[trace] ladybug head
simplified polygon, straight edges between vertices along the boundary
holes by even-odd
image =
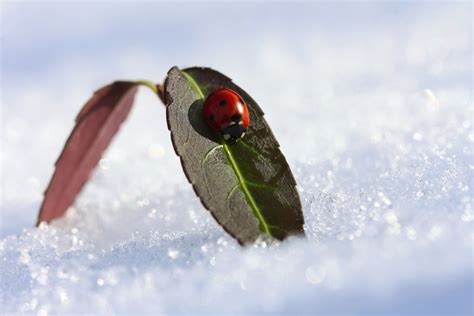
[[[244,137],[245,133],[248,129],[246,127],[240,124],[234,124],[222,130],[221,132],[225,140],[235,141],[243,137]]]

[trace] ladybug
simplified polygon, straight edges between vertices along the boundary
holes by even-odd
[[[204,102],[203,111],[204,118],[208,124],[212,129],[221,133],[225,140],[235,141],[243,137],[250,123],[248,108],[242,97],[234,91],[226,88],[219,88],[211,93]]]

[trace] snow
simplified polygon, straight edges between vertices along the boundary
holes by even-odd
[[[56,6],[62,18],[43,25],[50,11],[27,4],[6,7],[2,53],[2,175],[0,237],[0,309],[2,313],[60,314],[222,313],[235,314],[278,312],[284,314],[472,314],[473,283],[474,107],[472,97],[472,4],[368,5],[342,7],[304,4],[289,9],[283,4],[268,8],[263,5],[232,4],[236,9],[250,10],[242,23],[243,32],[221,19],[203,26],[185,10],[161,20],[145,12],[174,8],[171,4],[139,6],[137,11],[100,7],[92,14],[87,5]],[[162,105],[149,90],[140,91],[135,108],[81,196],[63,219],[33,229],[42,195],[77,111],[94,89],[117,78],[141,78],[161,80],[168,68],[175,64],[211,66],[232,77],[261,104],[298,181],[305,217],[307,239],[293,238],[281,243],[262,242],[244,249],[222,231],[195,196],[172,149]],[[204,41],[171,42],[166,49],[176,52],[171,56],[159,49],[159,43],[140,44],[111,52],[116,42],[84,48],[63,44],[51,58],[41,54],[44,63],[29,65],[25,39],[40,53],[61,39],[69,28],[72,39],[85,41],[86,35],[101,38],[120,27],[122,13],[142,29],[141,20],[163,27],[175,19],[189,19],[181,27],[191,33],[187,38]],[[195,31],[195,27],[216,28],[218,37],[222,25],[236,31],[236,41],[245,44],[252,59],[240,53],[229,43],[215,43],[207,31]],[[85,12],[92,15],[86,31],[65,22]],[[342,29],[323,17],[343,16],[347,26]],[[43,32],[40,37],[21,23],[26,17]],[[292,24],[279,22],[282,14],[301,17]],[[218,6],[209,9],[209,15],[224,9]],[[30,66],[27,70],[18,65],[23,61]],[[245,35],[248,29],[256,29],[252,36]],[[126,34],[126,40],[133,44],[132,35]],[[361,16],[350,16],[353,9]],[[269,17],[260,19],[263,10]]]

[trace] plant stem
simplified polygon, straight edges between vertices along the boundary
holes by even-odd
[[[163,85],[159,84],[155,84],[148,80],[137,80],[136,82],[137,84],[145,86],[151,89],[154,93],[158,95],[158,96],[164,105],[166,105],[164,98]]]

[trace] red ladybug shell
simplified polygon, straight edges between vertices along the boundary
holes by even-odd
[[[249,125],[250,121],[248,109],[246,104],[243,100],[241,96],[234,91],[226,88],[219,88],[212,92],[204,102],[203,113],[205,120],[211,128],[222,133],[226,139],[237,139],[243,137],[243,136]]]

